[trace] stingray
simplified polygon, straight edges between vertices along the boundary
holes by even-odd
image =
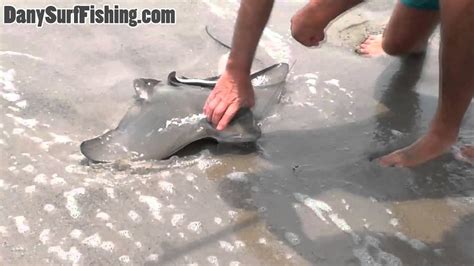
[[[284,88],[284,83],[289,70],[288,64],[280,63],[266,68],[251,75],[251,80],[255,90],[256,104],[253,109],[241,108],[225,130],[219,131],[207,121],[206,117],[202,113],[202,108],[206,99],[217,81],[218,77],[203,79],[190,78],[179,76],[174,72],[169,73],[167,84],[155,79],[142,78],[134,80],[133,87],[135,91],[134,102],[116,128],[108,131],[102,135],[83,142],[80,147],[82,153],[90,160],[96,162],[109,162],[119,160],[129,160],[166,159],[191,143],[208,138],[213,139],[220,143],[231,143],[235,144],[255,142],[262,134],[258,124],[279,100]]]

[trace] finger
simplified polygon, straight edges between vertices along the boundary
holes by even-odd
[[[212,124],[216,126],[220,123],[219,122],[226,111],[227,107],[228,109],[229,104],[223,101],[222,100],[214,110],[212,117]]]
[[[310,36],[309,43],[310,44],[309,47],[311,47],[318,46],[320,41],[316,36],[312,36],[311,38]]]
[[[310,37],[306,36],[302,36],[302,35],[297,33],[292,30],[292,37],[301,44],[307,47],[310,46],[311,46]]]
[[[403,165],[403,156],[402,156],[396,151],[392,153],[381,157],[378,161],[381,166],[388,167],[402,167]]]
[[[208,121],[212,121],[212,119],[213,113],[217,105],[220,103],[221,99],[222,98],[216,97],[213,100],[212,99],[208,105],[207,112],[206,116]]]
[[[312,45],[310,38],[301,38],[299,39],[295,39],[303,45],[307,47],[311,47]]]
[[[207,99],[206,99],[205,103],[203,107],[203,111],[205,115],[207,115],[209,107],[209,103],[215,98],[215,93],[211,92]]]
[[[235,115],[239,109],[239,104],[237,103],[232,103],[231,105],[227,107],[226,111],[220,120],[220,121],[217,127],[217,130],[221,130],[225,129]]]

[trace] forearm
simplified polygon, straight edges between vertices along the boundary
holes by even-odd
[[[442,12],[441,16],[442,22],[442,43],[440,55],[440,97],[438,109],[434,122],[431,129],[438,132],[451,129],[452,133],[457,133],[461,124],[464,115],[472,100],[474,93],[474,77],[473,73],[474,65],[474,34],[465,34],[472,31],[474,24],[474,3],[470,0],[460,0],[456,1],[444,1],[442,7]]]
[[[250,73],[252,63],[259,40],[269,18],[273,6],[274,0],[242,0],[241,3],[234,31],[231,51],[227,65],[227,70],[238,71],[246,73]]]
[[[310,4],[317,5],[317,8],[324,12],[326,14],[328,21],[331,21],[341,14],[355,6],[363,2],[363,0],[311,0]]]

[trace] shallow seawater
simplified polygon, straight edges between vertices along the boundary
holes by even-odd
[[[366,29],[377,26],[361,22],[388,12],[385,4],[378,6],[374,1],[338,21],[328,32],[341,32],[319,49],[306,50],[290,38],[288,20],[300,4],[277,6],[259,51],[256,68],[286,59],[292,67],[281,102],[272,109],[261,123],[263,135],[255,145],[235,146],[204,142],[196,143],[164,161],[119,161],[107,164],[91,164],[79,152],[80,142],[115,127],[133,100],[132,80],[138,77],[161,78],[174,69],[186,76],[206,77],[217,74],[218,60],[228,51],[218,46],[203,33],[205,24],[221,25],[217,34],[228,34],[231,22],[214,14],[219,6],[214,3],[175,4],[178,12],[201,15],[183,17],[174,27],[140,27],[135,29],[116,27],[36,27],[1,26],[1,51],[12,51],[0,55],[0,145],[1,149],[0,172],[0,264],[110,264],[209,265],[467,265],[473,263],[474,187],[474,166],[458,160],[454,151],[424,165],[412,169],[379,167],[376,157],[412,142],[425,131],[436,108],[438,79],[436,43],[432,43],[426,56],[401,60],[388,58],[368,59],[357,57],[348,48]],[[457,147],[472,143],[474,123],[472,109],[466,115]],[[233,13],[237,3],[231,3],[223,11]]]

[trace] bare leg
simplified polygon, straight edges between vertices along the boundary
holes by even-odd
[[[428,40],[439,21],[439,12],[431,10],[421,10],[408,7],[398,1],[383,35],[370,35],[360,46],[357,52],[362,55],[370,57],[381,55],[385,53],[392,55],[405,55],[424,51]]]
[[[414,166],[432,159],[446,152],[456,140],[463,117],[474,95],[474,77],[473,73],[474,65],[474,34],[470,34],[474,26],[474,1],[470,0],[441,0],[441,37],[440,60],[440,82],[438,106],[437,111],[428,132],[413,144],[403,149],[394,152],[381,158],[380,163],[386,166]]]

